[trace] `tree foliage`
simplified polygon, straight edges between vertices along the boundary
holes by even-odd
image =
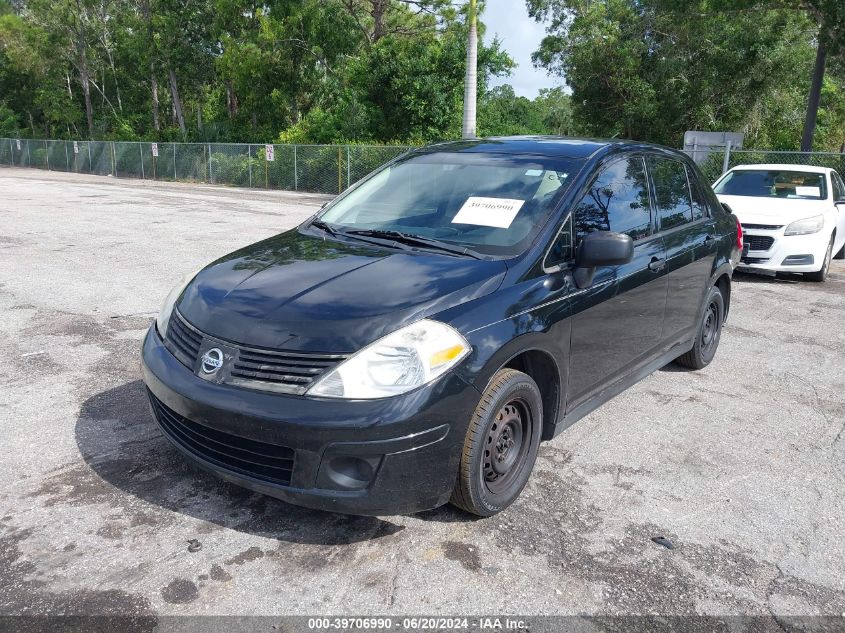
[[[746,131],[748,146],[796,149],[799,142],[816,43],[820,31],[833,48],[845,38],[841,25],[845,5],[839,0],[788,1],[775,3],[755,0],[609,0],[599,3],[588,0],[528,0],[530,14],[548,23],[548,33],[533,59],[552,72],[565,77],[572,90],[573,120],[583,133],[643,139],[678,146],[685,130]],[[839,71],[827,75],[816,147],[838,148],[845,140],[845,123],[840,108],[845,96],[845,76]]]
[[[0,0],[0,134],[76,138],[318,143],[351,142],[421,143],[460,136],[467,33],[465,0]],[[840,150],[845,144],[845,1],[829,0],[526,0],[530,14],[547,24],[547,34],[533,59],[559,78],[534,99],[517,96],[509,85],[488,89],[490,78],[509,74],[514,64],[496,40],[479,48],[478,132],[482,135],[541,133],[635,138],[678,146],[685,129],[746,132],[746,146],[798,149],[817,44],[823,41],[829,57],[816,130],[816,149]]]
[[[532,100],[516,95],[512,87],[508,85],[502,85],[489,90],[480,101],[479,110],[479,126],[487,135],[496,136],[514,134],[534,134],[575,135],[577,131],[573,124],[570,98],[561,87],[540,89],[538,97]]]
[[[0,122],[7,134],[13,128],[23,135],[97,138],[266,142],[277,138],[310,142],[371,141],[421,142],[459,135],[466,34],[465,14],[450,0],[98,0],[30,0],[13,4],[0,0]],[[479,48],[479,67],[482,89],[489,77],[510,72],[511,59],[494,43]]]

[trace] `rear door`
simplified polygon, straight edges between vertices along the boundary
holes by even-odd
[[[633,155],[615,159],[601,168],[581,200],[575,206],[572,214],[575,247],[588,232],[601,230],[625,233],[633,237],[635,246],[633,261],[624,265],[598,268],[591,286],[573,294],[571,306],[570,368],[567,395],[567,412],[571,411],[611,384],[630,373],[653,357],[659,345],[667,293],[665,254],[662,237],[655,233],[647,174],[642,155]]]
[[[661,155],[651,155],[646,159],[651,179],[659,231],[663,238],[666,250],[668,275],[668,295],[662,337],[664,349],[689,340],[697,330],[697,322],[716,254],[717,244],[714,221],[711,217],[695,173],[681,161]]]

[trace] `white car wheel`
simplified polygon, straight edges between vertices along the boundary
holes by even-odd
[[[816,282],[824,282],[828,275],[830,267],[834,242],[834,238],[832,236],[831,239],[826,250],[823,262],[822,267],[819,271],[811,273],[805,273],[804,276],[808,280]]]

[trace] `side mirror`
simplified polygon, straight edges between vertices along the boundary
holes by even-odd
[[[597,231],[588,234],[583,238],[577,252],[575,261],[574,280],[578,288],[586,288],[591,284],[597,267],[619,265],[628,263],[633,260],[634,248],[632,239],[629,235],[613,232]]]

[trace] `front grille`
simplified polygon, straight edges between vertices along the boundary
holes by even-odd
[[[749,244],[749,250],[754,251],[764,251],[769,250],[774,242],[774,238],[769,236],[751,235],[743,235],[743,242]]]
[[[173,311],[167,329],[166,343],[168,347],[181,362],[192,369],[196,360],[202,341],[203,336],[191,328],[182,318],[175,309]]]
[[[741,262],[747,264],[758,264],[768,262],[770,258],[752,257],[746,257],[741,257]]]
[[[337,364],[346,357],[341,355],[319,354],[305,354],[241,348],[237,360],[233,363],[230,374],[236,384],[241,381],[251,382],[258,381],[278,385],[286,385],[299,389],[305,389],[320,375]]]
[[[227,470],[279,485],[289,485],[294,467],[294,450],[288,447],[256,441],[220,431],[192,421],[171,410],[152,394],[148,393],[156,419],[163,432],[172,440],[189,452],[214,465]]]
[[[783,225],[754,224],[753,224],[742,224],[743,230],[779,230]]]
[[[172,314],[165,343],[167,347],[181,363],[193,370],[200,352],[216,346],[224,347],[230,352],[231,360],[227,360],[219,371],[221,383],[247,388],[302,395],[317,378],[347,358],[344,354],[315,353],[250,347],[216,338],[203,333],[185,320],[176,309]]]

